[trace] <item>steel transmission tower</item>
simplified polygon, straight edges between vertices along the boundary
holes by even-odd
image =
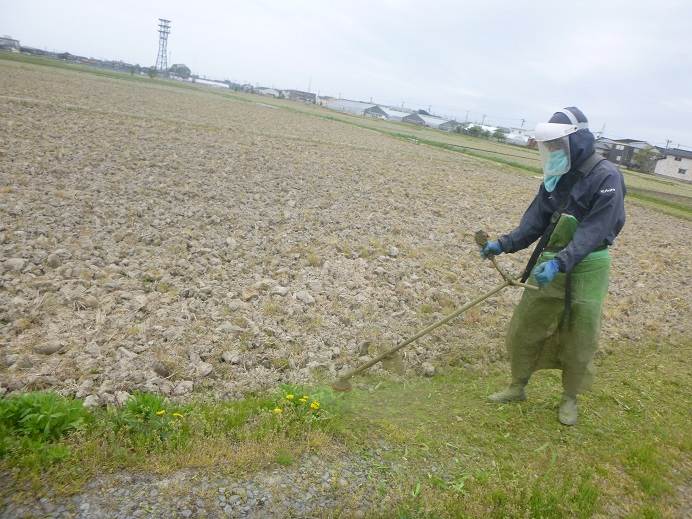
[[[169,33],[170,35],[171,21],[169,20],[159,18],[159,43],[155,69],[164,72],[168,70],[167,60],[168,62],[167,42]]]

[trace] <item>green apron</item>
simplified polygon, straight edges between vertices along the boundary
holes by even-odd
[[[513,381],[527,382],[533,372],[539,369],[561,369],[563,386],[566,394],[575,395],[589,388],[593,378],[593,358],[598,346],[603,301],[607,293],[610,258],[608,250],[602,249],[591,253],[576,265],[571,273],[571,306],[568,314],[564,315],[566,274],[559,272],[553,281],[539,290],[524,290],[522,298],[515,310],[510,323],[506,341],[506,345],[510,356]],[[539,257],[538,264],[553,258],[571,239],[578,222],[570,215],[562,215],[543,254]],[[536,284],[532,276],[528,283]]]

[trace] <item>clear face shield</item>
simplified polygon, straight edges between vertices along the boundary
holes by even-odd
[[[568,172],[571,166],[569,138],[570,137],[566,136],[555,139],[541,142],[537,142],[539,152],[544,174],[545,177],[554,176],[560,176]]]
[[[563,175],[569,171],[571,166],[569,138],[569,135],[579,130],[579,124],[540,123],[536,126],[535,135],[545,177],[555,177]]]

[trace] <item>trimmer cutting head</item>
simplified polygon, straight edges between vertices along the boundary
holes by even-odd
[[[352,390],[352,385],[349,379],[339,378],[330,386],[336,391],[339,392],[347,392]]]

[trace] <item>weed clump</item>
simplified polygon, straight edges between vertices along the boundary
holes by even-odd
[[[48,473],[57,480],[66,478],[78,484],[86,479],[96,467],[110,466],[114,468],[155,466],[159,470],[179,468],[191,463],[212,464],[220,462],[234,463],[244,470],[249,466],[261,467],[271,463],[288,464],[319,443],[327,429],[335,430],[338,404],[330,391],[292,386],[285,386],[274,392],[233,401],[201,400],[184,404],[177,404],[157,394],[134,392],[121,407],[85,409],[81,401],[51,393],[34,392],[0,399],[0,470],[19,468],[22,476],[40,482]]]
[[[182,446],[189,440],[190,432],[181,409],[172,405],[159,395],[149,393],[135,392],[126,402],[122,409],[110,412],[110,416],[105,417],[105,420],[112,422],[114,432],[120,435],[125,444],[135,449],[141,449],[148,452],[167,447]]]
[[[70,452],[66,446],[57,442],[70,433],[84,428],[89,421],[90,415],[79,400],[69,399],[53,393],[41,392],[32,392],[0,399],[0,458],[13,458],[17,465],[24,467],[35,467],[49,465],[67,458]]]

